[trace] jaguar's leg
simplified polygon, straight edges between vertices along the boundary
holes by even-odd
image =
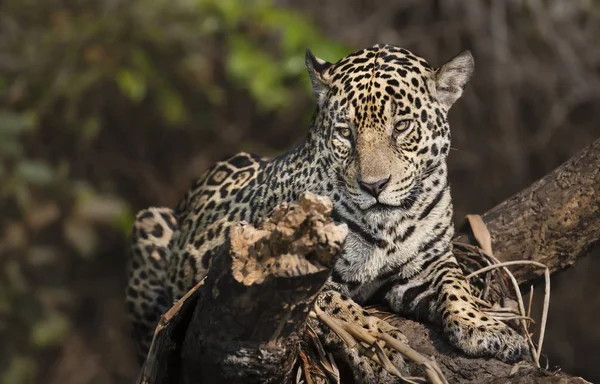
[[[363,354],[356,348],[351,348],[330,328],[322,322],[316,321],[311,321],[324,345],[330,350],[334,351],[335,356],[344,361],[351,367],[355,382],[361,383],[393,383],[400,382],[399,378],[390,373],[368,357]],[[406,343],[406,338],[394,327],[367,312],[350,298],[336,291],[330,290],[325,290],[317,298],[316,305],[329,316],[339,320],[349,322],[370,331],[384,332]],[[394,366],[402,373],[405,365],[402,355],[398,352],[386,346],[384,351]]]
[[[167,208],[150,208],[139,212],[134,223],[128,268],[129,277],[126,292],[126,306],[129,318],[133,326],[133,334],[139,357],[144,360],[152,340],[154,329],[160,317],[171,305],[166,299],[164,288],[171,242],[177,223],[172,210]]]
[[[471,356],[493,356],[507,362],[514,362],[528,356],[528,346],[526,340],[514,330],[507,325],[487,315],[481,311],[472,296],[469,285],[465,278],[452,253],[448,251],[425,269],[409,279],[398,278],[385,295],[385,299],[395,312],[412,314],[418,317],[426,317],[431,321],[442,325],[446,336],[451,344]]]

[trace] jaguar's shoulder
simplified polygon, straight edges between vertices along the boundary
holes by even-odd
[[[230,201],[244,187],[253,181],[257,176],[260,171],[269,162],[268,158],[245,152],[239,152],[239,153],[226,157],[216,162],[199,176],[192,184],[187,191],[184,197],[180,201],[175,210],[178,216],[186,216],[192,211],[199,212],[206,209],[210,210],[215,208],[222,202]]]

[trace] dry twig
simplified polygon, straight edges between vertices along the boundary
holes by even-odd
[[[355,325],[332,317],[328,315],[317,306],[314,306],[314,312],[311,312],[311,316],[320,320],[328,326],[348,345],[352,348],[361,346],[360,342],[364,343],[375,348],[377,358],[373,358],[372,354],[362,353],[371,358],[391,373],[399,377],[408,382],[415,382],[416,378],[403,376],[391,363],[379,345],[378,340],[385,342],[389,347],[399,352],[405,357],[418,364],[423,366],[427,377],[432,384],[448,384],[441,370],[435,361],[421,354],[406,344],[386,333],[370,332]]]
[[[511,280],[517,299],[519,312],[518,316],[494,316],[500,320],[507,320],[512,319],[519,320],[530,347],[530,352],[536,366],[540,367],[539,360],[542,348],[549,306],[550,294],[550,275],[549,270],[544,264],[530,260],[522,260],[505,262],[501,262],[493,256],[491,244],[491,237],[485,224],[480,215],[468,215],[467,218],[470,224],[475,237],[479,243],[481,248],[481,253],[493,263],[467,275],[466,278],[469,279],[483,273],[498,269],[502,269],[505,274]],[[527,322],[530,319],[531,297],[527,313],[525,309],[522,296],[516,278],[506,267],[514,265],[522,265],[524,264],[532,265],[545,269],[544,275],[545,280],[544,303],[540,326],[540,331],[537,348],[532,341]]]

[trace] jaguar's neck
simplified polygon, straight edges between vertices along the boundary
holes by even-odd
[[[292,150],[272,160],[270,169],[272,170],[270,179],[268,183],[270,188],[283,188],[290,191],[298,192],[309,191],[318,193],[320,188],[320,180],[322,181],[325,176],[324,170],[321,169],[321,155],[317,144],[309,137]]]
[[[312,135],[309,134],[304,141],[288,152],[272,160],[265,170],[264,187],[258,186],[263,189],[262,197],[266,202],[266,210],[268,211],[280,203],[287,202],[296,201],[302,193],[308,191],[318,194],[324,194],[324,189],[327,183],[328,178],[327,171],[323,162],[324,157],[322,153],[323,149]]]

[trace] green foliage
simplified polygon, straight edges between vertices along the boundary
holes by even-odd
[[[340,57],[347,48],[324,37],[302,16],[290,10],[275,7],[270,0],[174,0],[121,1],[109,6],[100,0],[75,5],[61,0],[40,3],[32,14],[24,2],[13,0],[5,3],[3,13],[8,16],[5,47],[14,61],[0,73],[0,99],[6,107],[0,111],[0,176],[2,180],[1,197],[27,201],[27,186],[47,186],[58,181],[53,165],[25,154],[22,139],[33,136],[40,122],[50,120],[82,145],[91,145],[103,129],[103,111],[95,106],[118,102],[124,111],[145,102],[145,108],[155,113],[163,127],[179,126],[195,120],[198,113],[205,115],[213,107],[227,103],[219,68],[223,67],[225,80],[246,91],[263,111],[287,107],[291,101],[291,89],[298,83],[308,90],[309,82],[304,80],[304,50],[308,47],[326,57]],[[190,105],[190,94],[203,94],[209,103],[201,106]]]
[[[152,126],[154,132],[171,132],[174,127],[211,131],[214,109],[228,104],[230,92],[246,93],[262,113],[290,107],[299,89],[308,96],[309,82],[305,80],[304,51],[309,48],[322,57],[331,59],[342,56],[348,48],[322,36],[303,16],[290,10],[276,7],[271,0],[94,0],[83,2],[56,0],[37,2],[26,0],[7,0],[1,5],[0,42],[0,206],[4,211],[0,223],[0,241],[9,240],[0,250],[9,250],[11,256],[0,260],[0,314],[8,316],[9,323],[0,323],[0,337],[7,348],[14,352],[12,361],[0,361],[5,373],[0,375],[2,382],[31,382],[36,369],[29,357],[41,349],[59,345],[71,328],[66,309],[73,298],[64,289],[69,280],[63,266],[94,260],[109,228],[123,237],[128,235],[134,219],[134,209],[119,193],[119,181],[111,175],[101,175],[90,181],[78,160],[101,143],[101,138],[118,129]],[[28,336],[19,337],[6,334],[7,329]],[[48,277],[36,282],[36,274]]]
[[[0,176],[3,182],[0,190],[4,198],[14,197],[25,203],[28,198],[27,186],[47,186],[58,181],[52,165],[26,155],[22,143],[24,137],[33,135],[40,122],[50,119],[82,145],[91,145],[103,129],[102,110],[95,106],[118,101],[123,111],[145,102],[145,107],[163,121],[158,124],[166,128],[181,125],[196,119],[197,109],[204,113],[226,102],[222,79],[218,77],[219,67],[224,67],[226,80],[247,91],[261,109],[266,111],[289,106],[292,84],[302,84],[307,91],[310,83],[304,80],[304,50],[309,47],[326,58],[342,56],[347,48],[324,37],[302,16],[290,10],[275,7],[270,0],[174,0],[152,0],[122,1],[110,7],[100,0],[75,5],[63,0],[39,3],[32,14],[22,1],[13,0],[6,2],[3,13],[9,17],[6,46],[15,64],[0,72],[0,97],[6,108],[0,111]],[[199,107],[189,105],[190,94],[204,94],[208,103]]]
[[[0,78],[6,95],[21,86],[19,92],[11,97],[13,103],[23,102],[36,105],[36,112],[45,112],[59,101],[67,101],[66,121],[78,131],[83,126],[82,105],[87,97],[113,81],[124,96],[135,104],[150,96],[167,126],[184,122],[190,116],[181,89],[182,81],[193,88],[194,92],[219,93],[217,80],[212,75],[220,61],[214,57],[216,51],[224,51],[226,75],[235,80],[238,86],[249,91],[256,103],[267,110],[284,106],[289,102],[288,80],[297,81],[304,75],[303,56],[306,48],[331,57],[339,57],[348,49],[324,37],[302,16],[292,11],[275,7],[268,0],[202,0],[192,1],[139,0],[121,3],[105,12],[100,1],[90,2],[76,8],[59,1],[40,4],[37,13],[49,19],[34,24],[25,45],[19,45],[15,37],[13,49],[19,63],[20,75]],[[31,15],[23,15],[23,3],[13,0],[5,7],[20,27],[25,27]],[[209,97],[213,102],[224,101],[218,97]],[[173,61],[165,64],[165,58]]]
[[[289,102],[289,89],[286,85],[287,80],[298,80],[304,77],[305,72],[304,59],[305,50],[310,47],[313,51],[326,53],[332,57],[340,57],[347,53],[348,48],[324,38],[315,29],[305,18],[295,12],[272,7],[268,1],[260,1],[244,3],[243,1],[228,1],[226,6],[220,9],[224,20],[228,21],[234,32],[240,19],[239,10],[239,4],[252,4],[247,11],[251,15],[252,25],[247,25],[244,33],[232,33],[228,35],[230,53],[227,59],[227,68],[231,76],[237,80],[239,84],[247,88],[260,106],[266,109],[272,109],[284,106]],[[260,47],[260,39],[252,39],[247,36],[252,33],[266,37],[275,33],[278,37],[280,53],[277,57]],[[306,89],[310,88],[309,83],[305,81]]]
[[[12,356],[9,361],[7,369],[0,375],[0,382],[18,384],[23,384],[35,382],[35,367],[34,363],[30,358],[23,356]]]
[[[51,312],[45,315],[46,317],[34,325],[31,331],[31,341],[33,345],[40,347],[44,347],[53,345],[60,341],[66,334],[69,328],[69,322],[64,314],[57,312]]]
[[[144,77],[140,73],[132,71],[128,69],[123,69],[117,73],[116,80],[122,92],[131,100],[136,103],[140,101],[145,97],[146,93],[146,81]]]

